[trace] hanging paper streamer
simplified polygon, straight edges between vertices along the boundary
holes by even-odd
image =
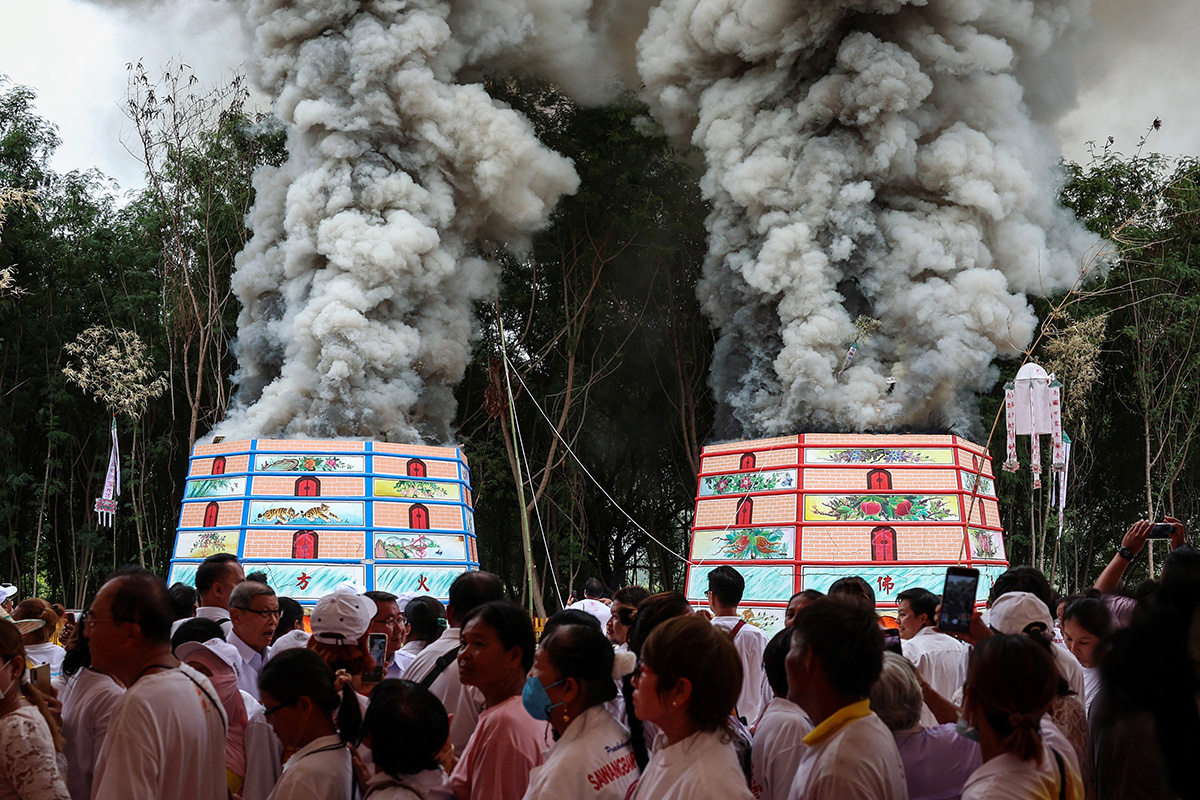
[[[98,516],[101,525],[113,526],[116,506],[116,499],[120,491],[119,449],[115,414],[111,426],[111,439],[112,443],[109,463],[102,496],[95,501],[94,509]]]
[[[835,377],[840,376],[849,366],[859,349],[859,345],[867,341],[870,337],[882,324],[879,320],[861,315],[854,322],[857,332],[849,347],[848,351]]]
[[[1058,531],[1057,538],[1061,538],[1064,526],[1064,515],[1067,483],[1069,470],[1069,461],[1071,449],[1071,441],[1068,435],[1063,432],[1062,436],[1063,452],[1064,456],[1062,469],[1057,474],[1053,487],[1057,490],[1057,494],[1050,499],[1057,507],[1058,515]]]
[[[1016,452],[1016,435],[1029,435],[1031,446],[1031,467],[1034,489],[1042,487],[1041,449],[1039,436],[1049,434],[1052,438],[1052,470],[1060,473],[1065,470],[1066,450],[1063,437],[1061,415],[1061,384],[1039,366],[1030,362],[1021,368],[1014,382],[1005,386],[1006,432],[1006,460],[1002,468],[1014,473],[1020,467]]]

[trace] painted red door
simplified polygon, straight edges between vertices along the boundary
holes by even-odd
[[[891,527],[885,526],[872,529],[872,561],[896,561],[896,530]]]
[[[422,505],[416,504],[410,507],[409,514],[410,528],[415,529],[429,529],[429,513],[427,508]]]
[[[219,505],[216,501],[212,501],[206,506],[203,523],[204,527],[214,527],[218,524],[219,509]]]
[[[226,465],[226,458],[223,456],[217,456],[213,461],[211,472],[212,475],[220,475],[225,473]]]
[[[868,490],[876,492],[892,490],[892,478],[889,472],[885,470],[872,470],[868,475]]]
[[[316,497],[320,496],[320,482],[316,477],[307,476],[301,478],[296,481],[294,494],[298,497]]]
[[[756,457],[754,453],[746,453],[741,456],[739,468],[743,471],[751,470],[755,468],[756,461]]]
[[[425,478],[427,475],[426,466],[424,462],[418,459],[410,459],[406,465],[407,476],[419,478]]]
[[[752,524],[753,508],[753,502],[750,497],[745,497],[738,504],[736,515],[736,524],[739,526],[748,526]]]
[[[297,559],[316,559],[318,550],[318,537],[315,531],[309,530],[302,530],[296,532],[293,537],[292,558]]]

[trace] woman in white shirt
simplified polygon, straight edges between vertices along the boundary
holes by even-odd
[[[367,783],[365,800],[427,800],[432,797],[446,797],[450,794],[448,780],[442,765],[451,759],[452,749],[449,739],[449,717],[440,700],[427,689],[411,681],[390,679],[378,684],[372,692],[362,726],[363,744],[371,748],[376,773]]]
[[[975,646],[970,657],[967,684],[964,691],[964,721],[970,727],[965,733],[979,738],[983,763],[967,780],[962,796],[963,800],[1004,800],[1037,797],[1061,797],[1067,800],[1082,800],[1084,793],[1080,776],[1068,759],[1045,744],[1039,729],[1041,719],[1050,707],[1057,693],[1058,674],[1052,657],[1047,649],[1024,634],[998,634],[985,639]]]
[[[1089,711],[1100,686],[1100,675],[1099,664],[1112,631],[1112,619],[1108,608],[1102,600],[1085,597],[1071,601],[1063,611],[1062,626],[1065,645],[1078,660],[1084,672],[1085,706]]]
[[[264,713],[284,747],[297,750],[286,762],[269,800],[351,800],[355,795],[355,780],[348,743],[356,740],[361,722],[361,709],[353,688],[347,683],[340,694],[336,691],[334,673],[319,654],[307,649],[292,649],[269,659],[257,678]]]
[[[600,630],[590,625],[569,624],[556,627],[539,645],[523,692],[522,703],[533,719],[549,721],[558,740],[544,763],[531,771],[530,784],[522,800],[625,800],[640,775],[630,742],[629,731],[606,710],[604,704],[616,697],[616,685],[612,677],[614,654],[611,644]]]
[[[670,619],[655,628],[641,647],[641,665],[635,673],[634,707],[638,718],[653,723],[661,730],[634,796],[641,800],[692,800],[696,798],[721,798],[725,800],[751,800],[752,796],[726,726],[742,685],[742,666],[730,636],[701,617],[689,616]]]
[[[0,800],[71,800],[57,763],[57,756],[64,744],[57,726],[37,688],[25,680],[26,658],[21,633],[13,622],[0,619]]]

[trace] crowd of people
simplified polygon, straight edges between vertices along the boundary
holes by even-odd
[[[734,566],[709,570],[705,607],[697,609],[681,594],[626,587],[610,593],[594,578],[584,586],[585,597],[547,619],[539,637],[528,613],[505,599],[501,579],[484,571],[463,572],[451,585],[447,605],[429,596],[403,597],[348,585],[320,599],[309,613],[229,555],[212,556],[199,565],[193,588],[130,566],[110,575],[78,621],[40,598],[13,602],[16,588],[0,586],[0,799],[243,800],[510,800],[822,799],[1175,798],[1200,792],[1189,758],[1199,737],[1195,611],[1200,595],[1200,552],[1185,544],[1183,525],[1176,526],[1161,580],[1122,592],[1123,571],[1144,546],[1150,523],[1135,523],[1088,596],[1059,598],[1039,571],[1017,566],[998,576],[968,633],[952,636],[938,630],[939,597],[924,588],[901,591],[895,617],[879,615],[870,585],[853,576],[790,598],[781,630],[769,637],[739,612],[745,581]],[[370,653],[380,634],[387,640],[381,661]]]

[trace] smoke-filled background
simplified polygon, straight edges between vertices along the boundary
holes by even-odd
[[[1097,242],[1055,200],[1056,145],[1049,125],[1074,94],[1064,47],[1086,16],[1086,2],[997,0],[986,2],[869,0],[841,2],[666,0],[653,13],[639,44],[639,67],[653,111],[669,132],[689,137],[705,156],[704,193],[711,202],[709,255],[699,293],[719,336],[710,384],[727,411],[717,434],[746,436],[812,430],[892,430],[908,425],[946,427],[971,436],[976,393],[990,390],[999,376],[993,359],[1018,354],[1029,344],[1038,322],[1025,294],[1049,294],[1074,287]],[[882,324],[841,376],[837,376],[861,314]]]
[[[704,164],[703,190],[710,203],[710,252],[699,292],[719,336],[711,384],[724,409],[718,436],[757,435],[811,429],[885,430],[910,425],[968,429],[974,394],[995,382],[994,358],[1023,350],[1037,323],[1024,295],[1057,292],[1076,283],[1096,244],[1055,204],[1053,123],[1074,101],[1071,61],[1087,18],[1087,1],[793,2],[786,0],[664,0],[660,3],[574,0],[279,3],[219,4],[240,13],[255,45],[248,69],[290,130],[288,163],[259,177],[252,244],[242,256],[235,287],[244,305],[239,336],[241,404],[218,432],[227,435],[356,435],[395,439],[445,439],[455,414],[451,394],[469,354],[472,303],[494,292],[495,270],[485,256],[490,245],[519,249],[576,181],[570,164],[538,143],[522,118],[492,102],[476,82],[482,70],[544,74],[585,103],[602,102],[625,83],[641,82],[655,117],[669,133],[696,145]],[[836,375],[861,314],[883,323],[840,377]]]

